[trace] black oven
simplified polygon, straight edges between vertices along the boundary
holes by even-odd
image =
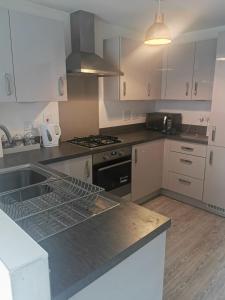
[[[126,148],[121,148],[117,150],[109,151],[96,154],[93,157],[93,184],[103,187],[107,191],[109,191],[121,197],[126,195],[130,193],[131,187],[130,189],[131,183],[131,162],[132,156],[131,151],[132,153],[131,147],[124,147]]]

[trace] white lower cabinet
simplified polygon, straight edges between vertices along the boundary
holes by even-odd
[[[205,160],[207,146],[203,145],[183,142],[178,141],[166,140],[165,145],[164,160],[163,183],[163,188],[188,197],[202,201],[203,199],[203,192],[204,184],[205,170],[206,158]]]
[[[112,300],[162,300],[163,296],[163,285],[164,271],[165,251],[166,233],[164,232],[155,238],[147,244],[125,259],[120,263],[97,279],[90,284],[85,288],[70,298],[69,300]]]
[[[168,180],[167,178],[168,185],[168,189],[177,193],[188,196],[189,197],[195,199],[202,200],[203,190],[203,180],[196,179],[188,176],[184,176],[184,175],[171,172],[168,172]]]
[[[164,140],[158,140],[134,146],[132,150],[132,199],[133,201],[141,199],[151,194],[160,190],[162,183],[163,158],[164,144]]]
[[[73,159],[66,160],[54,163],[49,164],[48,166],[58,171],[68,175],[72,177],[77,178],[88,183],[92,183],[92,156],[84,156],[86,157],[81,157]]]
[[[214,206],[214,209],[220,208],[225,209],[225,153],[225,148],[212,146],[208,146],[206,165],[205,183],[204,188],[204,198],[203,198],[206,203]]]

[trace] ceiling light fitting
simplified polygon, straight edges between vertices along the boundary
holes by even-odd
[[[154,23],[150,26],[146,33],[145,40],[145,42],[144,43],[148,45],[164,45],[168,44],[172,42],[170,31],[169,29],[164,22],[164,15],[161,11],[161,0],[158,0],[158,10],[156,14]]]

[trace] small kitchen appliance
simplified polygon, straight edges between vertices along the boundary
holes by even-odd
[[[59,125],[58,124],[50,123],[47,122],[40,125],[40,131],[42,139],[42,143],[44,147],[52,147],[57,146],[59,145],[59,141],[61,134],[61,130]]]
[[[147,114],[146,121],[146,128],[152,130],[161,132],[165,134],[171,135],[176,134],[182,130],[182,114],[178,113],[172,113],[154,112],[156,113],[151,113]]]

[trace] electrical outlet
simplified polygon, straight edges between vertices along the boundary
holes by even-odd
[[[124,110],[124,121],[128,121],[131,120],[131,111],[130,110],[126,110],[125,112]]]
[[[52,114],[47,113],[43,113],[43,121],[44,123],[47,122],[51,123],[52,119]]]

